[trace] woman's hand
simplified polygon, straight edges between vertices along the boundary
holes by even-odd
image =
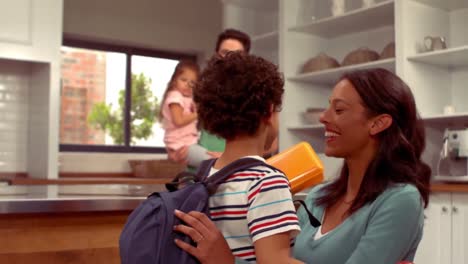
[[[192,240],[196,242],[197,246],[195,247],[180,240],[176,239],[175,242],[180,248],[197,258],[202,264],[214,264],[225,263],[227,264],[235,262],[234,257],[226,241],[221,233],[214,224],[205,214],[194,211],[187,213],[182,212],[178,210],[175,210],[175,215],[188,225],[178,225],[173,227],[175,231],[188,235]]]

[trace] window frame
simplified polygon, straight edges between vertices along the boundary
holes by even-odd
[[[130,146],[130,134],[131,128],[129,120],[130,120],[131,98],[131,75],[132,71],[131,58],[134,55],[177,60],[188,60],[197,61],[197,56],[193,54],[182,53],[130,46],[94,41],[71,38],[68,37],[63,39],[62,46],[95,50],[110,52],[115,52],[124,53],[126,56],[126,71],[125,92],[124,135],[124,145],[114,146],[116,145],[97,145],[75,144],[63,144],[59,142],[59,152],[97,152],[120,153],[168,153],[164,147],[136,146]],[[62,100],[61,95],[59,100]]]

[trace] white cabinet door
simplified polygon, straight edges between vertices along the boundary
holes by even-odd
[[[27,44],[31,44],[31,0],[17,0],[13,1],[9,0],[0,0],[0,41],[5,42],[9,42]]]
[[[0,58],[40,62],[47,62],[58,61],[60,57],[60,49],[62,36],[63,32],[62,27],[62,20],[63,0],[0,0]]]
[[[462,264],[468,263],[468,194],[458,194],[454,193],[452,196],[452,264]]]
[[[438,193],[431,195],[428,208],[425,211],[425,223],[423,237],[419,245],[414,262],[420,264],[446,264],[451,263],[451,194],[447,193]]]

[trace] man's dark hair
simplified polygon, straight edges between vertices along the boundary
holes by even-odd
[[[248,53],[250,52],[251,42],[249,35],[241,31],[234,29],[226,29],[218,35],[218,38],[216,43],[216,47],[215,51],[218,52],[221,44],[224,40],[231,39],[233,39],[238,41],[243,44],[244,50],[247,54]]]

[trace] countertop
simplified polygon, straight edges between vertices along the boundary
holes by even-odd
[[[131,211],[152,192],[165,191],[164,183],[171,179],[99,179],[92,178],[66,179],[45,180],[43,179],[18,179],[7,182],[6,181],[0,182],[0,214],[39,213],[89,212],[120,211]],[[455,183],[433,182],[431,185],[431,192],[449,192],[468,193],[468,183]],[[296,199],[303,199],[308,194],[303,191],[295,195]]]
[[[431,191],[434,192],[457,192],[468,193],[468,183],[453,183],[437,182],[433,182],[431,185]]]
[[[132,210],[151,193],[165,190],[165,186],[161,184],[129,185],[127,184],[88,184],[84,185],[7,185],[0,186],[0,214],[39,213],[89,212],[122,211]]]

